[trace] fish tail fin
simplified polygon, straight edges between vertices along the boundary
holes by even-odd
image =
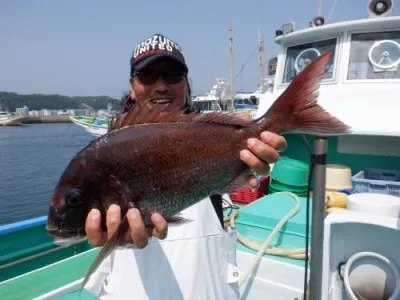
[[[331,52],[327,51],[307,65],[305,69],[298,74],[284,92],[282,93],[265,114],[251,122],[258,132],[267,131],[271,131],[279,134],[291,132],[297,132],[321,135],[331,135],[348,133],[351,128],[330,114],[317,103],[319,85],[331,54]]]
[[[88,272],[83,281],[79,293],[81,293],[84,287],[87,283],[91,276],[105,259],[125,238],[126,233],[128,232],[129,226],[128,220],[126,214],[122,219],[120,224],[116,231],[106,243],[101,250],[99,254],[88,270]]]

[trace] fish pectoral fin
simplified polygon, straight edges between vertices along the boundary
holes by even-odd
[[[166,220],[168,224],[176,224],[192,222],[194,220],[187,218],[184,217],[179,215],[176,215],[169,217],[164,220]]]
[[[115,175],[111,174],[109,176],[109,183],[111,187],[116,188],[117,188],[117,189],[121,187],[122,183],[121,182]]]
[[[124,242],[127,231],[128,233],[129,225],[128,220],[126,214],[122,219],[120,224],[115,232],[103,247],[98,255],[95,260],[90,267],[88,272],[82,283],[80,291],[81,292],[87,283],[91,276],[105,259],[116,247]]]

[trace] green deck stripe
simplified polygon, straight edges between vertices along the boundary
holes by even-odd
[[[17,300],[32,299],[48,292],[77,280],[85,276],[88,269],[98,253],[100,249],[94,249],[94,250],[83,253],[69,259],[29,273],[23,276],[20,276],[0,284],[0,299]]]

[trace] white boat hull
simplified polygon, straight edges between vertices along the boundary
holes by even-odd
[[[99,137],[107,133],[108,128],[104,126],[94,125],[85,123],[78,120],[73,117],[70,117],[71,121],[77,125],[85,129],[87,132],[95,137]]]
[[[241,299],[252,300],[263,300],[267,299],[282,300],[302,298],[303,292],[304,268],[285,263],[269,258],[262,258],[256,272],[251,275],[248,280],[244,282],[240,289]],[[60,297],[70,293],[74,293],[80,289],[83,278],[78,280],[35,298],[35,300],[44,299],[52,299]],[[240,271],[244,273],[251,268],[254,262],[255,255],[239,250],[237,252],[237,261]]]
[[[241,292],[241,299],[254,300],[263,300],[268,299],[281,300],[302,298],[303,294],[304,268],[287,263],[282,262],[269,258],[265,257],[261,259],[260,263],[255,272],[251,273],[249,279],[243,283],[240,290]],[[241,273],[247,272],[251,268],[254,263],[255,255],[239,250],[237,252],[237,263]]]

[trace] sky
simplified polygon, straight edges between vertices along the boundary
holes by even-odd
[[[265,42],[265,70],[266,74],[268,59],[278,54],[278,47],[273,40],[276,29],[280,29],[283,23],[295,22],[296,29],[306,28],[308,24],[319,12],[319,2],[315,0],[281,0],[277,1],[255,0],[238,1],[214,0],[191,1],[175,0],[132,1],[78,0],[61,1],[51,0],[0,0],[0,90],[22,94],[32,93],[59,94],[70,96],[92,96],[105,95],[119,99],[124,91],[129,90],[129,61],[135,45],[155,33],[160,33],[177,42],[183,49],[189,69],[189,74],[194,94],[207,93],[217,78],[229,79],[229,44],[228,26],[232,26],[234,49],[234,70],[236,90],[254,92],[260,80],[259,58],[257,40],[259,31]],[[322,13],[327,23],[367,17],[367,0],[321,0]],[[394,14],[398,15],[399,8],[394,4]],[[239,72],[243,64],[243,72]]]

